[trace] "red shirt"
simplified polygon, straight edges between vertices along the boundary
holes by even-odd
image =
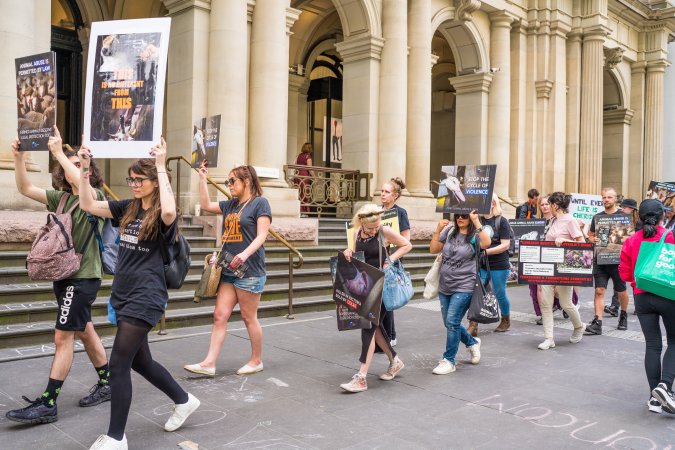
[[[634,274],[635,265],[637,261],[640,248],[642,242],[656,242],[660,240],[664,232],[669,232],[665,239],[665,243],[675,244],[675,240],[672,233],[668,231],[663,226],[657,226],[657,234],[647,239],[643,237],[643,231],[641,230],[629,237],[623,244],[620,259],[619,272],[623,281],[630,282],[634,290],[634,295],[646,292],[637,288],[635,283]]]

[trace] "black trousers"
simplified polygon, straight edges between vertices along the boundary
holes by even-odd
[[[651,391],[661,382],[665,382],[671,389],[675,378],[675,301],[664,298],[657,295],[645,292],[634,296],[637,315],[645,338],[646,347],[645,356],[645,369]],[[660,323],[661,318],[665,327],[667,339],[667,347],[662,363],[661,356],[663,347]]]
[[[375,336],[376,329],[380,329],[384,337],[387,346],[393,357],[397,354],[391,346],[389,336],[384,326],[386,316],[391,313],[386,310],[382,304],[380,314],[380,325],[376,326],[372,324],[370,328],[361,330],[362,348],[361,354],[359,361],[363,364],[365,364],[369,347]]]

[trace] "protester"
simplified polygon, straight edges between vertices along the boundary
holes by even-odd
[[[120,225],[120,246],[110,302],[116,313],[118,327],[110,358],[111,382],[111,411],[108,432],[97,439],[90,449],[127,449],[127,441],[124,433],[132,398],[131,368],[168,396],[175,404],[173,413],[163,427],[168,431],[176,431],[201,404],[198,399],[181,388],[165,368],[152,358],[148,342],[148,333],[158,323],[166,308],[168,297],[161,246],[165,246],[170,256],[178,235],[178,222],[176,206],[169,177],[166,171],[166,144],[162,138],[161,144],[150,149],[150,155],[155,159],[141,159],[132,163],[128,170],[127,184],[132,188],[134,198],[120,201],[96,201],[88,195],[81,198],[81,208],[88,213],[116,220]],[[81,166],[80,191],[90,190],[90,167],[91,155],[89,149],[83,146],[78,153]]]
[[[251,354],[247,363],[237,370],[236,374],[243,375],[253,374],[263,370],[262,353],[262,328],[258,320],[257,313],[266,280],[264,243],[268,234],[272,218],[270,205],[266,198],[262,197],[262,188],[255,169],[249,165],[242,165],[234,168],[229,174],[228,185],[233,199],[219,202],[210,201],[207,184],[208,169],[204,165],[199,169],[200,183],[200,201],[201,209],[216,214],[224,214],[221,255],[231,254],[233,258],[231,264],[223,267],[220,284],[217,293],[214,319],[209,348],[206,356],[201,362],[184,366],[185,370],[195,373],[214,376],[216,372],[216,364],[227,333],[227,323],[235,306],[239,304],[241,314],[251,342]],[[244,264],[243,274],[237,269]]]
[[[407,213],[405,209],[395,203],[400,198],[402,190],[405,189],[405,184],[401,178],[396,177],[391,179],[383,184],[380,197],[382,207],[386,212],[392,208],[396,210],[400,234],[407,240],[410,241],[410,225]],[[388,336],[391,340],[391,346],[397,346],[397,340],[394,319],[394,312],[390,311],[386,316],[383,324]]]
[[[365,204],[358,211],[352,220],[355,232],[355,241],[354,248],[349,248],[344,251],[345,258],[350,262],[353,252],[363,251],[366,263],[378,268],[384,268],[398,260],[412,249],[410,242],[389,227],[381,225],[381,216],[384,210],[373,204]],[[380,312],[380,325],[371,324],[370,328],[361,330],[361,339],[362,343],[359,372],[353,376],[351,381],[340,385],[341,388],[349,392],[361,392],[367,389],[366,377],[374,354],[376,342],[389,359],[389,366],[387,372],[381,375],[379,379],[387,381],[392,380],[404,368],[404,364],[390,344],[390,340],[383,325],[386,315],[390,313],[382,305]],[[386,246],[392,244],[396,246],[396,250],[387,257]]]
[[[640,203],[639,215],[643,228],[627,239],[623,245],[621,253],[621,261],[618,269],[623,280],[631,283],[634,291],[634,297],[637,314],[645,340],[645,368],[651,396],[648,402],[649,410],[656,413],[664,411],[675,415],[675,399],[672,390],[675,373],[675,302],[636,287],[634,272],[642,242],[658,242],[665,233],[669,233],[664,242],[675,244],[675,236],[661,225],[664,215],[662,204],[658,200],[648,199]],[[663,345],[660,320],[663,321],[667,337],[667,349],[661,362]]]
[[[469,308],[476,279],[476,260],[479,256],[476,252],[476,238],[478,238],[480,249],[486,249],[492,244],[488,230],[484,229],[476,212],[472,210],[471,214],[454,214],[454,223],[449,227],[449,221],[444,219],[439,222],[430,242],[430,253],[434,254],[442,252],[442,262],[439,274],[439,297],[443,322],[447,330],[445,351],[442,358],[432,372],[438,375],[450,374],[456,370],[456,356],[460,342],[466,345],[471,355],[471,364],[478,364],[480,360],[480,350],[481,340],[470,335],[461,323]]]
[[[520,205],[516,208],[515,219],[532,219],[536,218],[537,214],[537,206],[540,193],[539,193],[537,189],[533,188],[527,192],[528,201]]]
[[[602,315],[605,308],[605,294],[609,279],[611,278],[613,283],[614,289],[617,292],[621,310],[617,330],[627,330],[627,310],[629,299],[625,282],[621,279],[618,269],[618,264],[614,264],[598,265],[596,256],[594,259],[594,266],[595,296],[594,300],[595,308],[595,314],[594,318],[586,327],[586,333],[593,335],[602,335]],[[604,209],[592,217],[589,234],[589,241],[595,244],[599,243],[600,239],[595,234],[596,220],[602,217],[616,215],[622,216],[625,214],[617,208],[617,194],[615,188],[607,187],[601,190]]]
[[[74,342],[75,336],[81,340],[98,376],[98,381],[87,396],[79,400],[79,405],[84,407],[91,406],[110,400],[109,367],[105,350],[91,320],[91,308],[101,283],[102,269],[100,254],[94,234],[93,226],[101,228],[101,219],[91,223],[82,209],[75,205],[80,201],[79,168],[80,163],[75,151],[64,152],[59,131],[55,126],[54,136],[49,138],[48,145],[50,152],[59,164],[52,173],[52,183],[59,190],[45,190],[32,185],[25,166],[25,153],[19,150],[20,142],[17,138],[12,144],[15,167],[14,173],[18,190],[23,195],[47,206],[48,211],[55,212],[64,194],[71,194],[65,204],[64,211],[72,210],[72,237],[75,250],[82,255],[80,269],[70,277],[52,283],[58,307],[54,336],[55,352],[46,389],[34,402],[22,397],[31,404],[24,408],[8,411],[5,416],[10,420],[28,424],[49,423],[58,420],[56,401],[73,362]],[[83,197],[103,199],[103,194],[99,189],[102,183],[98,168],[92,161],[90,170],[93,189],[89,186]]]
[[[298,185],[299,199],[301,203],[301,215],[306,216],[310,212],[310,208],[309,204],[311,200],[312,178],[306,178],[312,176],[312,171],[305,169],[298,169],[296,175],[303,178],[296,178],[296,184]],[[302,146],[300,154],[296,157],[296,165],[301,165],[312,166],[313,164],[312,160],[313,148],[312,144],[306,141]]]
[[[541,294],[539,298],[545,339],[537,348],[544,350],[555,347],[553,332],[553,314],[554,290],[558,290],[560,304],[573,323],[574,330],[569,340],[571,344],[581,342],[583,335],[584,325],[580,318],[579,313],[572,303],[573,290],[572,286],[541,285]],[[562,192],[555,192],[550,194],[548,199],[553,215],[545,237],[545,241],[553,241],[558,247],[564,242],[583,242],[584,238],[578,223],[567,211],[571,200],[571,195],[566,195]]]
[[[675,230],[675,212],[672,208],[668,208],[665,213],[664,226],[667,230]]]
[[[636,231],[640,231],[638,230],[641,229],[641,223],[639,218],[638,205],[636,200],[628,198],[624,198],[620,204],[621,211],[625,214],[630,216],[633,225]]]

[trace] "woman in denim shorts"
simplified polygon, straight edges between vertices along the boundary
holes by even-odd
[[[262,348],[262,329],[257,317],[257,312],[262,292],[266,281],[264,243],[267,237],[272,217],[269,203],[262,195],[262,189],[255,170],[252,166],[245,165],[234,168],[230,173],[227,182],[233,200],[217,202],[210,201],[207,189],[207,181],[208,169],[204,163],[200,170],[200,204],[202,210],[218,214],[222,213],[224,218],[223,227],[221,259],[231,262],[224,264],[220,284],[217,292],[214,321],[208,353],[201,362],[184,366],[185,370],[195,373],[214,376],[216,371],[216,363],[226,336],[228,321],[236,304],[239,304],[242,318],[248,331],[252,349],[249,361],[236,372],[240,375],[252,374],[264,370],[261,358]]]

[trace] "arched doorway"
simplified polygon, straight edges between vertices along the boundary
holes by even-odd
[[[612,186],[620,193],[628,193],[628,176],[629,140],[630,126],[633,115],[633,111],[625,107],[625,92],[620,73],[615,69],[606,69],[603,73],[603,124],[602,159],[602,186]]]

